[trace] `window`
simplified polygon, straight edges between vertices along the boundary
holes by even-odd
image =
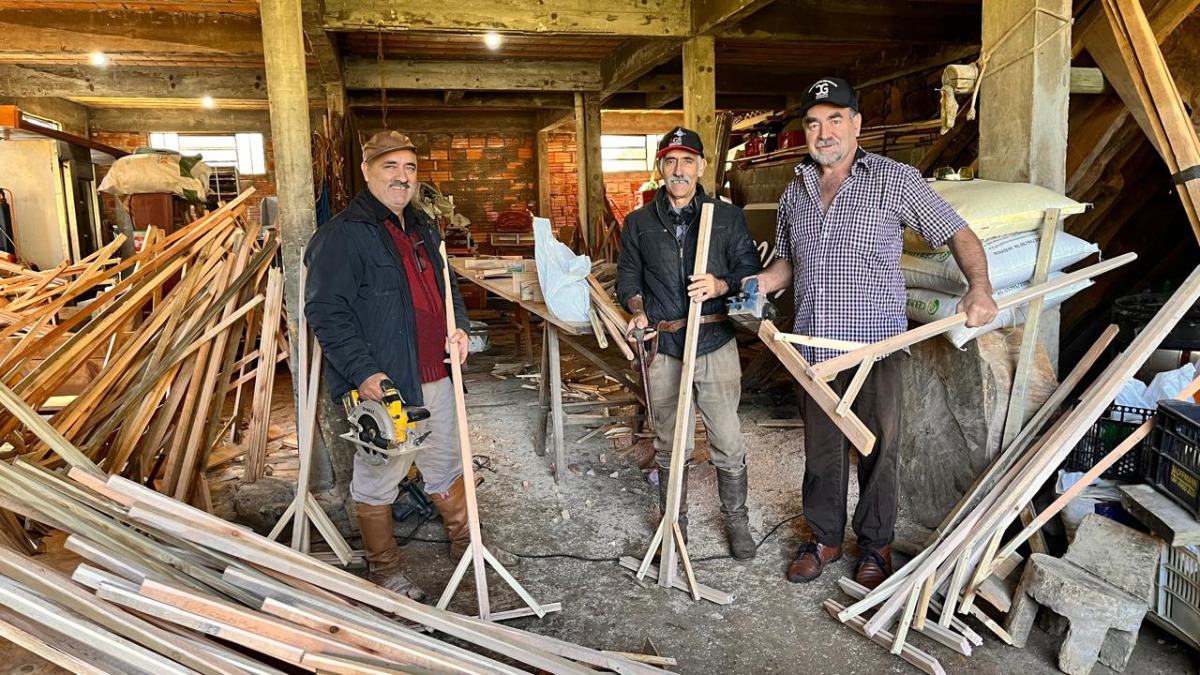
[[[659,137],[655,135],[601,135],[601,147],[602,167],[604,172],[643,171],[654,170],[654,157]]]
[[[153,148],[175,150],[188,155],[200,154],[205,162],[211,166],[233,166],[237,168],[240,175],[266,175],[264,140],[262,133],[244,133],[221,135],[183,135],[175,133],[164,132],[150,134],[150,143]]]
[[[22,121],[30,123],[30,124],[54,130],[62,130],[62,126],[61,123],[29,113],[23,112],[21,114]]]

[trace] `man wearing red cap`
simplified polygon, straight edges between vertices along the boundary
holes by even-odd
[[[795,296],[797,334],[854,342],[875,343],[906,331],[904,280],[899,265],[903,227],[911,228],[935,249],[947,244],[970,285],[957,310],[967,313],[967,326],[987,325],[997,313],[988,276],[986,256],[978,238],[913,167],[862,150],[856,143],[862,122],[854,89],[843,78],[820,78],[807,90],[800,109],[810,158],[796,167],[796,176],[780,199],[776,237],[777,257],[757,279],[760,292],[769,293],[792,285]],[[868,373],[852,408],[878,440],[872,453],[857,459],[859,500],[852,522],[860,554],[853,570],[856,582],[874,589],[892,572],[891,551],[898,505],[902,351],[879,358]],[[800,547],[785,576],[796,583],[814,581],[826,565],[840,559],[846,522],[850,450],[843,434],[811,397],[803,396],[801,403],[805,424],[805,469],[802,491],[803,509],[813,537]],[[842,350],[803,346],[799,351],[813,364],[841,354]],[[839,395],[847,388],[854,371],[846,371],[828,383]]]
[[[324,352],[329,390],[337,403],[353,388],[365,399],[383,401],[382,381],[390,380],[400,392],[406,407],[425,407],[431,414],[414,436],[421,439],[415,462],[446,527],[452,559],[457,563],[470,543],[460,451],[457,438],[453,383],[448,375],[447,357],[465,361],[468,351],[468,315],[453,274],[449,290],[444,287],[439,232],[429,217],[410,203],[418,186],[416,147],[405,134],[391,131],[376,133],[363,147],[362,171],[368,185],[344,211],[322,226],[310,240],[304,260],[308,268],[305,314]],[[385,461],[361,450],[355,454],[351,487],[372,582],[421,601],[426,594],[405,576],[394,532],[392,510],[404,473],[403,461]],[[447,340],[444,297],[451,293],[458,330]],[[511,555],[492,548],[509,565],[514,564]]]
[[[718,479],[718,491],[732,555],[739,560],[755,557],[756,545],[748,526],[746,455],[737,410],[740,401],[741,371],[733,327],[724,313],[724,297],[737,291],[740,279],[760,271],[759,256],[748,233],[742,209],[706,195],[698,182],[706,167],[701,139],[695,131],[679,127],[664,135],[657,146],[658,171],[665,182],[653,202],[629,214],[623,226],[617,281],[618,298],[633,314],[626,329],[632,340],[639,329],[647,340],[652,339],[647,391],[653,410],[660,508],[665,510],[670,460],[680,382],[686,320],[690,303],[703,303],[695,366],[695,404],[702,415]],[[693,274],[701,209],[703,203],[715,204],[707,274]],[[685,466],[678,526],[687,540],[687,474]],[[690,436],[686,448],[690,458],[694,443]]]

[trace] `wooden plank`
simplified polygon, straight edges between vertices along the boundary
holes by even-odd
[[[697,588],[702,599],[721,605],[731,604],[735,599],[736,595],[713,588],[701,583],[697,583]],[[619,561],[620,566],[633,572],[637,573],[643,563],[636,558],[628,556],[622,556]],[[692,589],[686,580],[677,577],[674,581],[674,589],[691,593]],[[656,578],[659,574],[659,567],[652,563],[646,567],[646,573]]]
[[[780,361],[805,390],[846,436],[849,441],[861,454],[866,455],[872,451],[876,438],[858,417],[849,411],[844,415],[838,415],[836,409],[841,399],[829,386],[826,382],[812,378],[809,374],[812,367],[794,347],[787,343],[774,339],[778,332],[772,321],[763,320],[759,328],[759,337],[767,347]]]
[[[971,656],[973,644],[982,644],[982,640],[975,635],[979,642],[972,642],[966,635],[955,631],[971,630],[959,620],[955,619],[949,627],[942,627],[939,623],[928,621],[918,627],[914,621],[912,629],[965,656]],[[869,592],[867,588],[846,577],[841,577],[838,582],[839,586],[843,592],[857,600],[865,596]],[[931,596],[929,602],[929,607],[940,613],[941,605]]]
[[[894,337],[833,358],[811,367],[813,377],[830,378],[843,370],[856,366],[865,358],[882,356],[905,348],[915,343],[944,333],[965,323],[967,314],[961,312],[953,316],[923,325]],[[1133,253],[1127,253],[1064,275],[1051,281],[1031,287],[1023,291],[998,298],[996,302],[1000,310],[1025,304],[1035,298],[1066,287],[1083,280],[1092,278],[1133,261],[1137,256]]]
[[[903,659],[929,675],[945,675],[945,671],[938,660],[926,653],[908,644],[903,644],[902,648],[898,655]],[[864,626],[864,620],[860,617],[854,617],[842,623],[889,650],[895,640],[893,635],[884,629],[873,635],[866,633]],[[830,614],[836,619],[845,608],[834,600],[826,600],[823,605]]]
[[[865,598],[845,613],[860,613],[881,602],[885,603],[866,625],[868,632],[876,632],[898,613],[905,594],[910,591],[912,585],[921,583],[960,548],[970,549],[1005,526],[1029,500],[1110,403],[1120,386],[1134,374],[1200,296],[1200,268],[1196,268],[1123,353],[1113,361],[1104,378],[1093,385],[1064,423],[1041,440],[1042,448],[1034,462],[1012,474],[1010,484],[992,500],[985,500],[918,565],[912,565],[898,585],[888,587],[896,593],[881,592]]]
[[[658,581],[659,585],[668,588],[673,587],[676,573],[676,539],[672,534],[678,518],[682,497],[682,484],[687,459],[685,455],[688,442],[695,434],[695,420],[693,409],[695,362],[698,347],[700,319],[702,312],[701,302],[690,302],[688,308],[675,425],[669,471],[669,480],[664,513],[659,527],[662,531]],[[702,206],[699,225],[696,253],[692,270],[693,276],[707,273],[711,231],[715,208],[710,202]],[[651,559],[654,553],[653,549],[647,551],[646,558]]]
[[[529,91],[547,91],[598,92],[602,86],[599,62],[590,61],[550,60],[511,60],[504,63],[504,68],[481,68],[475,62],[443,59],[397,60],[377,60],[351,56],[345,59],[345,85],[348,90],[374,90],[383,89],[426,90]]]

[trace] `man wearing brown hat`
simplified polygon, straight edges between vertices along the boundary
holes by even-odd
[[[740,401],[741,369],[733,327],[724,313],[726,295],[737,292],[741,278],[759,272],[759,256],[748,233],[742,209],[706,195],[699,182],[706,168],[702,141],[696,132],[679,126],[661,137],[656,158],[664,184],[653,202],[629,214],[623,226],[617,281],[618,298],[633,314],[626,329],[632,339],[641,337],[652,342],[647,378],[653,416],[660,508],[665,509],[688,309],[691,303],[703,303],[695,366],[695,403],[703,418],[717,476],[719,496],[731,553],[737,559],[753,558],[757,547],[749,529],[747,501],[748,487],[746,456],[737,410]],[[706,203],[714,204],[707,274],[694,274],[701,208]],[[679,520],[681,531],[687,539],[687,477],[685,465]],[[694,444],[691,437],[686,444],[689,455]]]
[[[363,147],[362,171],[367,185],[343,211],[314,233],[304,257],[308,270],[305,313],[323,349],[330,392],[337,403],[353,388],[365,399],[383,401],[383,381],[392,382],[408,407],[425,407],[431,416],[419,424],[415,437],[421,439],[415,462],[446,527],[452,559],[457,562],[470,543],[460,451],[457,440],[453,383],[448,375],[447,356],[465,361],[468,349],[468,315],[452,274],[450,289],[444,288],[439,232],[428,216],[410,203],[418,186],[416,147],[406,135],[392,131],[376,133]],[[400,552],[394,535],[392,511],[406,467],[399,461],[382,461],[376,453],[356,452],[350,491],[354,500],[372,582],[421,601],[426,594],[404,575]],[[444,293],[451,293],[458,330],[446,339]]]

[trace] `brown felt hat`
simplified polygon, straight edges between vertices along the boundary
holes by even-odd
[[[364,163],[369,163],[375,159],[388,153],[400,150],[410,150],[416,153],[417,149],[408,136],[395,131],[384,131],[374,134],[364,145],[362,151]]]

